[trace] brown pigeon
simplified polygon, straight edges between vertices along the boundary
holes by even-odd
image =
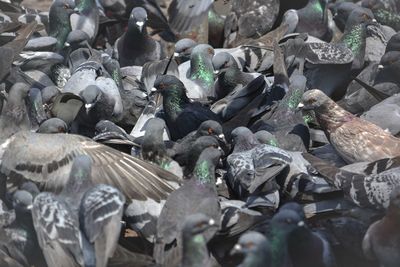
[[[350,163],[365,161],[370,162],[385,158],[392,158],[400,155],[400,140],[376,125],[352,114],[342,108],[321,91],[317,89],[313,89],[304,93],[302,100],[298,107],[304,110],[314,110],[318,121],[330,142],[344,160]]]

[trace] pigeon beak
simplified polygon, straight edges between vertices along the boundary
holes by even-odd
[[[79,12],[79,8],[77,7],[76,7],[72,10],[77,13]]]
[[[226,139],[224,134],[219,134],[218,137],[219,140],[225,143],[226,143]]]
[[[141,33],[142,31],[144,26],[144,22],[142,21],[137,21],[136,24],[138,27],[140,31]]]
[[[372,22],[375,23],[378,21],[376,19],[372,19]]]
[[[304,221],[299,221],[297,225],[300,227],[306,226],[305,225]]]
[[[88,112],[93,108],[94,104],[85,104],[86,113],[90,113]]]
[[[66,42],[64,44],[65,47],[70,47],[70,43]]]
[[[208,223],[210,227],[211,226],[215,225],[215,220],[211,218]]]
[[[230,253],[230,255],[234,255],[240,253],[242,250],[242,246],[240,244],[236,244],[233,248]]]
[[[28,210],[32,210],[33,206],[32,204],[30,205],[28,205],[27,208]]]
[[[174,57],[179,57],[181,55],[179,53],[175,52],[174,53]]]
[[[378,64],[378,69],[383,69],[384,67],[384,66],[380,64],[379,66]]]
[[[303,109],[304,108],[304,104],[301,102],[300,102],[297,107],[299,109]]]

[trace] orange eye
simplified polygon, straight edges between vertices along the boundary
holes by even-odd
[[[208,128],[208,134],[211,135],[214,133],[213,129],[212,128]]]

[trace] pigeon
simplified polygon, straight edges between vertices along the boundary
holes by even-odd
[[[397,33],[391,37],[388,42],[385,51],[385,55],[387,52],[394,51],[400,51],[400,33]]]
[[[65,43],[67,40],[68,35],[72,30],[70,23],[70,16],[74,11],[75,5],[74,1],[70,0],[57,0],[52,3],[50,8],[49,15],[49,30],[48,35],[57,39],[56,50],[57,52],[64,48]]]
[[[192,99],[204,99],[208,96],[212,96],[212,90],[214,86],[214,70],[212,62],[213,57],[215,53],[214,49],[210,45],[204,44],[199,44],[194,47],[191,54],[190,59],[190,64],[181,64],[179,67],[180,79],[184,84],[187,90],[188,97]],[[188,67],[187,69],[185,65]]]
[[[194,27],[201,24],[204,21],[213,2],[212,0],[204,0],[200,1],[192,0],[172,0],[172,1],[168,8],[169,23],[174,32],[182,34],[182,33],[190,31]]]
[[[152,34],[152,35],[156,33],[166,41],[169,42],[176,42],[177,38],[170,27],[169,23],[162,10],[159,3],[155,0],[141,0],[139,1],[131,2],[127,3],[127,10],[131,11],[134,7],[141,7],[146,9],[148,16],[148,20],[147,25],[155,31]]]
[[[301,9],[297,10],[298,22],[295,31],[299,33],[305,32],[314,37],[318,38],[322,40],[330,41],[332,34],[328,27],[327,0],[313,0],[309,1],[307,5]]]
[[[164,130],[166,126],[164,121],[159,118],[154,118],[149,120],[147,125],[146,132],[141,145],[141,155],[142,159],[153,163],[158,165],[164,169],[173,173],[178,177],[183,177],[183,173],[181,168],[177,162],[173,160],[167,155],[167,151],[163,140],[163,136]]]
[[[22,187],[16,191],[12,195],[12,205],[14,209],[16,217],[14,222],[8,226],[4,228],[5,234],[9,237],[9,241],[24,254],[28,263],[32,265],[39,266],[44,265],[45,263],[43,255],[38,245],[38,241],[34,228],[31,212],[33,200],[38,193],[37,187],[34,188],[32,193],[26,190]]]
[[[43,250],[48,266],[56,266],[59,260],[70,264],[76,262],[80,265],[84,264],[99,266],[107,266],[108,259],[114,252],[119,235],[120,222],[122,215],[125,198],[119,191],[112,187],[102,184],[91,186],[90,176],[92,163],[89,156],[77,156],[72,164],[70,176],[65,186],[59,195],[45,192],[38,195],[33,202],[32,215],[40,246]]]
[[[227,177],[228,183],[238,197],[247,203],[247,205],[252,205],[252,201],[256,206],[258,197],[264,200],[258,205],[264,205],[269,207],[274,210],[278,208],[279,204],[279,197],[277,193],[278,186],[274,178],[287,167],[287,162],[291,160],[291,156],[284,151],[276,147],[259,143],[255,136],[248,128],[243,127],[239,127],[231,133],[234,146],[233,152],[227,157],[228,170]]]
[[[376,174],[363,174],[352,172],[348,170],[335,167],[328,163],[309,154],[302,155],[310,162],[312,166],[332,184],[337,187],[343,190],[346,196],[355,204],[361,207],[366,207],[376,209],[386,209],[389,205],[389,198],[390,194],[400,183],[397,177],[399,174],[399,167],[393,166],[394,167]],[[375,162],[370,164],[375,166]]]
[[[182,165],[186,164],[189,156],[188,153],[190,151],[196,140],[203,136],[211,136],[221,143],[225,143],[226,142],[225,138],[221,124],[216,121],[210,120],[202,122],[197,130],[187,134],[185,137],[179,140],[173,145],[172,149],[169,153]]]
[[[335,266],[335,260],[328,242],[321,234],[310,230],[295,210],[285,209],[275,214],[271,221],[271,239],[270,237],[272,256],[272,266],[288,266],[287,264],[292,264],[292,266]]]
[[[218,78],[215,85],[215,95],[216,99],[220,99],[224,97],[231,92],[238,86],[243,87],[250,83],[254,78],[252,74],[242,72],[239,67],[232,55],[227,52],[220,52],[214,56],[212,61],[214,70],[219,71]]]
[[[72,31],[80,30],[86,33],[89,38],[87,41],[90,43],[93,43],[96,37],[98,32],[99,22],[99,12],[95,0],[83,0],[76,4],[74,11],[78,12],[70,15],[70,23]]]
[[[227,95],[223,98],[214,103],[211,107],[211,110],[220,116],[222,121],[226,122],[238,115],[239,115],[243,108],[244,108],[252,103],[252,101],[262,94],[266,87],[265,77],[261,75],[254,79],[245,86],[238,85]]]
[[[0,118],[0,127],[2,130],[0,136],[0,143],[4,142],[8,138],[14,134],[21,130],[30,130],[31,126],[26,105],[25,103],[25,99],[28,95],[29,87],[26,83],[15,83],[11,88],[8,94],[7,100],[3,108]]]
[[[51,118],[47,120],[46,120],[40,124],[39,128],[37,131],[37,133],[49,133],[47,134],[54,133],[65,133],[68,131],[68,127],[66,123],[62,120],[57,118]]]
[[[248,231],[241,236],[237,243],[234,247],[232,251],[234,253],[240,253],[245,255],[244,259],[240,266],[241,267],[259,267],[263,266],[267,267],[271,266],[271,249],[269,240],[265,236],[260,233],[252,231]]]
[[[225,27],[224,32],[225,40],[224,47],[230,47],[244,38],[257,38],[262,36],[272,29],[279,12],[280,2],[275,0],[259,0],[254,2],[248,1],[242,1],[234,0],[232,3],[232,8],[225,21]]]
[[[181,64],[189,60],[190,60],[190,56],[194,47],[198,44],[193,40],[189,38],[184,38],[182,39],[181,39],[175,43],[174,58],[178,63],[179,64]]]
[[[213,218],[211,218],[201,213],[197,213],[186,217],[183,225],[182,232],[182,262],[181,266],[212,266],[210,260],[209,252],[208,252],[206,239],[204,238],[203,233],[210,228],[218,226]]]
[[[179,235],[183,228],[184,218],[195,213],[202,213],[213,219],[218,227],[210,229],[204,233],[204,238],[207,243],[215,233],[219,227],[221,214],[220,207],[217,196],[215,184],[215,168],[221,156],[221,152],[217,149],[212,147],[204,150],[199,157],[191,179],[186,182],[178,189],[170,194],[162,210],[157,223],[157,236],[153,254],[155,259],[158,264],[164,264],[171,266],[180,262],[181,254],[175,251],[181,249],[182,245],[182,241]],[[172,246],[169,250],[165,247],[175,241],[177,246]]]
[[[175,141],[182,138],[191,132],[198,129],[201,123],[207,120],[212,120],[219,121],[218,116],[207,108],[196,102],[191,102],[186,94],[185,86],[179,79],[171,75],[164,75],[157,78],[154,84],[154,86],[159,93],[163,96],[163,107],[165,114],[165,121],[169,131],[172,140]]]
[[[384,158],[390,158],[399,155],[397,147],[400,145],[400,139],[398,139],[374,124],[357,117],[341,108],[337,104],[318,89],[314,89],[304,93],[302,101],[299,105],[306,109],[310,109],[314,110],[318,121],[324,131],[330,142],[342,158],[349,163],[365,161],[373,161]]]
[[[362,2],[362,6],[366,8],[370,8],[374,15],[376,19],[380,24],[385,25],[392,27],[395,31],[399,31],[400,29],[400,18],[396,13],[397,9],[393,5],[388,7],[387,5],[380,1],[374,0],[363,0]],[[389,4],[390,6],[390,2],[388,2]]]
[[[7,176],[17,184],[26,179],[41,184],[46,190],[56,192],[64,187],[74,158],[80,154],[89,155],[93,162],[92,174],[91,178],[94,184],[102,183],[116,186],[129,199],[145,200],[149,198],[158,201],[165,198],[173,190],[166,181],[178,181],[179,179],[172,174],[156,166],[135,158],[103,145],[97,143],[87,138],[71,134],[41,134],[22,131],[17,133],[2,146],[2,151],[1,173]],[[30,148],[27,154],[26,146]]]
[[[146,29],[147,13],[145,9],[141,7],[136,7],[131,12],[128,23],[128,30],[115,42],[115,50],[121,67],[137,65],[135,66],[143,66],[147,62],[161,59],[162,55],[162,52],[160,44],[149,36]]]
[[[365,112],[359,117],[373,123],[381,128],[389,131],[392,135],[396,135],[400,133],[400,127],[399,129],[400,124],[398,122],[399,106],[397,105],[400,95],[396,94],[371,107],[371,109]]]
[[[381,266],[389,267],[396,266],[400,259],[400,255],[398,252],[398,248],[400,245],[396,226],[398,222],[399,209],[400,205],[399,201],[400,191],[398,186],[390,195],[390,203],[386,215],[380,220],[373,223],[368,229],[362,242],[362,246],[364,253],[367,258],[377,260]]]

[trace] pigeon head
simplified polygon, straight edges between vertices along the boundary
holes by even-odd
[[[288,9],[284,14],[282,20],[282,25],[286,25],[288,26],[287,33],[291,33],[294,32],[298,24],[299,18],[296,10],[294,9]]]
[[[85,187],[86,185],[91,184],[91,177],[92,161],[90,157],[86,155],[79,155],[74,158],[69,177],[66,185],[64,189],[68,196],[69,195],[74,193]]]
[[[235,60],[232,55],[226,52],[220,52],[213,57],[212,62],[213,66],[215,71],[218,71],[226,69],[232,67],[238,68],[238,66]]]
[[[385,53],[392,51],[400,51],[400,32],[399,32],[395,34],[390,38],[390,39],[387,44],[386,48]]]
[[[34,197],[36,197],[40,192],[36,184],[32,182],[28,181],[29,182],[25,182],[18,188],[21,190],[27,191],[28,192]]]
[[[256,253],[258,252],[260,247],[265,247],[269,246],[269,243],[266,237],[262,234],[258,232],[250,231],[245,233],[239,238],[239,239],[237,243],[232,250],[231,253],[234,254],[238,253],[243,254],[251,254]]]
[[[159,118],[151,118],[147,123],[146,132],[146,134],[148,130],[150,132],[154,131],[158,132],[162,130],[166,127],[165,121],[163,119]]]
[[[145,9],[141,7],[137,7],[133,9],[132,10],[129,19],[129,20],[128,24],[130,28],[135,28],[140,31],[138,32],[143,32],[146,26],[147,18],[147,13]]]
[[[100,99],[102,95],[102,91],[101,90],[98,86],[94,85],[89,85],[89,86],[84,89],[84,90],[80,92],[80,95],[83,100],[85,103],[85,107],[87,111],[88,111],[94,107],[94,106]]]
[[[23,83],[15,83],[11,88],[9,92],[9,97],[8,95],[7,101],[15,101],[13,100],[19,101],[23,99],[28,95],[30,87],[27,84]]]
[[[284,209],[275,214],[271,221],[271,228],[273,232],[273,234],[279,235],[280,234],[287,235],[291,233],[291,232],[299,227],[304,227],[305,223],[302,219],[299,214],[293,210],[288,209]]]
[[[52,12],[52,8],[56,13],[57,14],[59,14],[59,12],[63,12],[67,14],[70,14],[74,13],[75,3],[73,0],[54,0],[50,9],[50,12]]]
[[[278,144],[277,141],[274,135],[269,132],[265,130],[262,130],[255,133],[255,136],[259,142],[263,144],[267,144],[272,146],[276,146],[277,148]]]
[[[212,120],[208,120],[203,122],[202,122],[197,131],[196,134],[198,137],[203,136],[208,136],[206,135],[214,136],[219,140],[225,142],[225,136],[224,136],[222,127],[220,123],[216,121]]]
[[[47,120],[46,120],[40,124],[39,129],[36,131],[39,133],[65,133],[68,131],[68,127],[66,123],[62,120],[58,118],[51,118]]]
[[[302,206],[296,202],[288,202],[281,206],[279,210],[290,210],[294,211],[300,216],[302,220],[304,220],[306,219],[304,211]]]
[[[29,213],[32,208],[33,198],[32,194],[27,191],[23,190],[17,190],[13,195],[12,199],[13,207],[17,212]]]
[[[202,55],[206,57],[207,58],[212,59],[215,54],[215,52],[212,46],[205,44],[198,44],[200,45],[195,46],[192,51],[191,57],[196,57],[194,56]]]
[[[379,8],[384,8],[384,6],[382,2],[377,0],[362,0],[361,2],[361,6],[365,8],[367,8],[373,10]]]
[[[186,218],[184,223],[183,230],[184,235],[195,236],[203,233],[207,230],[212,227],[217,227],[215,220],[201,213],[197,213],[189,216]]]
[[[234,151],[243,151],[251,149],[260,144],[255,136],[250,129],[249,129],[245,127],[238,127],[231,132],[232,143],[234,146]]]
[[[381,69],[388,69],[393,67],[395,68],[400,66],[400,51],[391,51],[384,54],[381,59],[379,67]]]
[[[298,107],[304,110],[312,110],[319,107],[324,105],[327,103],[331,102],[332,100],[320,90],[316,89],[311,90],[307,91],[303,94],[302,100]]]
[[[349,16],[346,23],[345,30],[349,30],[354,27],[360,25],[360,24],[369,23],[373,22],[374,16],[371,10],[366,8],[357,8],[352,11]]]
[[[185,38],[180,40],[175,44],[175,56],[181,56],[190,57],[191,52],[192,54],[192,50],[197,44],[195,41],[189,38]]]
[[[154,87],[156,92],[161,93],[164,97],[169,96],[174,96],[182,98],[186,97],[187,99],[186,93],[186,89],[184,85],[176,76],[170,75],[160,75],[162,76],[158,76],[154,83]]]

